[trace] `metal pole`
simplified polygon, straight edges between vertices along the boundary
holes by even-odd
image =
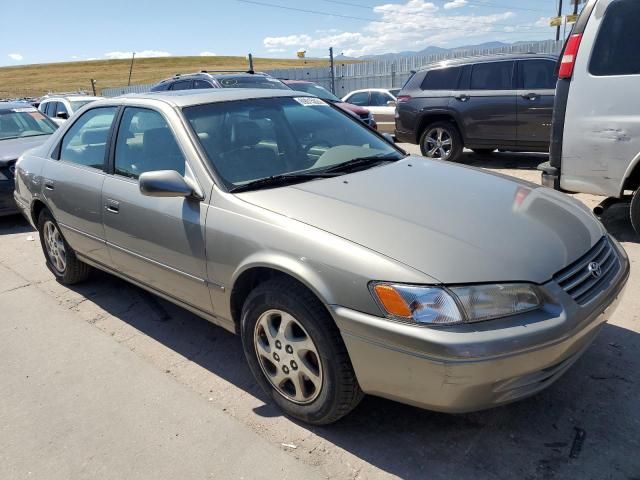
[[[93,94],[93,96],[96,96],[96,81],[95,79],[91,79],[91,83]]]
[[[576,15],[578,14],[578,7],[580,2],[578,1],[580,0],[574,0],[574,9],[573,14]]]
[[[558,16],[560,17],[562,16],[562,12],[563,0],[559,0],[558,9]],[[556,36],[556,41],[559,41],[560,39],[560,31],[561,27],[560,23],[557,27]]]
[[[253,58],[251,53],[248,54],[249,68],[249,73],[254,73],[254,69]]]
[[[134,63],[135,56],[135,52],[133,52],[130,66],[129,77],[128,82],[128,86],[130,86],[131,81],[132,71]]]
[[[331,86],[331,90],[335,95],[335,69],[333,51],[333,47],[330,47],[329,51],[330,55],[330,66]]]

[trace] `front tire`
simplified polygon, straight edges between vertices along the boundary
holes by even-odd
[[[41,245],[46,259],[46,264],[49,269],[61,283],[69,285],[81,282],[87,279],[91,271],[91,267],[77,259],[74,251],[68,244],[62,235],[57,223],[49,211],[45,209],[40,214],[38,220],[38,228]]]
[[[337,327],[320,301],[307,289],[295,280],[286,278],[276,278],[261,284],[250,293],[243,307],[241,325],[241,334],[244,352],[250,368],[259,385],[280,409],[290,416],[313,425],[325,425],[336,421],[355,408],[363,396],[356,379],[348,354]]]
[[[631,222],[637,234],[640,235],[640,189],[636,190],[632,198],[630,206],[630,212]]]
[[[426,127],[420,138],[420,147],[423,156],[430,158],[448,161],[458,161],[462,153],[464,147],[461,135],[456,127],[453,123],[445,121],[441,121],[430,124]]]

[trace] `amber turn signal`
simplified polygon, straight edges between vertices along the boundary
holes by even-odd
[[[388,313],[396,317],[411,318],[412,314],[411,310],[406,302],[399,293],[390,285],[379,284],[374,287],[375,293],[382,305]]]

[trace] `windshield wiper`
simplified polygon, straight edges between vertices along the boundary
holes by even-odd
[[[326,173],[343,173],[350,172],[362,167],[373,166],[385,162],[393,162],[401,159],[403,157],[397,157],[395,153],[391,154],[381,155],[375,155],[364,157],[355,158],[346,162],[335,165],[323,170]]]
[[[269,187],[284,186],[315,178],[330,178],[336,176],[335,174],[324,171],[320,171],[318,172],[311,172],[291,173],[276,175],[259,179],[240,185],[234,187],[229,190],[230,192],[235,193]]]

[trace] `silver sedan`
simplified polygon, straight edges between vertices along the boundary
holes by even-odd
[[[15,199],[26,217],[37,227],[48,267],[60,282],[70,284],[85,280],[93,267],[112,273],[179,305],[240,336],[247,359],[256,380],[278,406],[293,417],[315,424],[331,423],[355,408],[365,392],[438,411],[461,412],[493,407],[534,394],[552,383],[575,362],[596,336],[627,280],[630,265],[622,248],[586,208],[556,191],[467,167],[407,155],[388,140],[322,100],[292,91],[238,89],[133,95],[95,102],[85,107],[42,146],[23,155],[18,162]]]

